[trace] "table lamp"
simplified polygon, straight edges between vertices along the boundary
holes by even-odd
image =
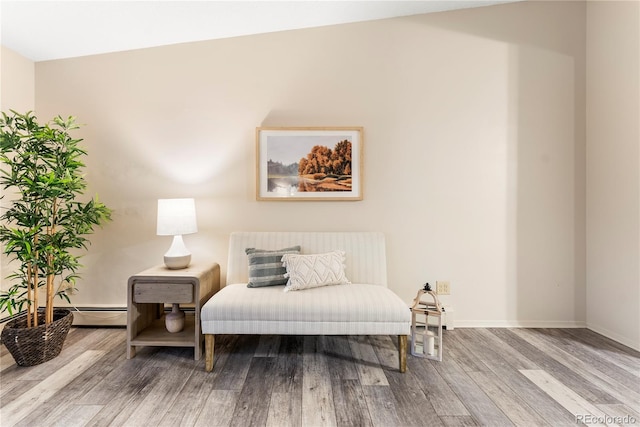
[[[195,203],[193,198],[183,198],[181,199],[158,199],[157,226],[157,234],[162,236],[167,235],[174,236],[172,244],[168,251],[164,255],[164,262],[167,268],[172,269],[179,269],[186,268],[189,264],[191,260],[191,254],[185,245],[183,240],[182,235],[196,233],[197,229]]]

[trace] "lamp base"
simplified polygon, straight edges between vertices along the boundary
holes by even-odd
[[[165,266],[169,269],[182,269],[188,267],[190,263],[191,259],[191,255],[175,256],[164,256],[164,262]]]
[[[188,267],[191,260],[191,254],[184,244],[183,240],[182,235],[175,235],[173,239],[172,244],[168,251],[164,255],[164,262],[167,268],[172,269],[182,269]]]

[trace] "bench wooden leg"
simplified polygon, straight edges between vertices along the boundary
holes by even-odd
[[[212,372],[214,365],[214,349],[215,339],[213,334],[205,334],[205,368],[206,372]]]
[[[399,361],[399,370],[402,374],[406,372],[407,354],[407,335],[398,335]]]

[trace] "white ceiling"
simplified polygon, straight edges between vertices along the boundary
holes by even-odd
[[[66,1],[18,1],[0,0],[1,44],[36,62],[195,41],[371,20],[504,3],[509,1],[456,0],[368,1],[187,1],[90,1],[86,0]]]

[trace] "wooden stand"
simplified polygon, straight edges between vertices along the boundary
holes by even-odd
[[[422,357],[434,360],[442,361],[443,349],[443,319],[442,315],[443,311],[435,292],[420,290],[415,298],[411,309],[412,313],[411,342],[411,353],[413,356]]]
[[[203,336],[201,332],[200,312],[202,306],[220,287],[220,269],[218,263],[193,263],[187,268],[179,270],[171,270],[162,265],[150,269],[130,277],[128,283],[127,342],[127,359],[134,357],[136,346],[161,346],[194,347],[194,360],[199,360],[202,353]],[[185,304],[194,304],[194,316],[186,315],[184,328],[180,332],[172,333],[166,329],[164,316],[164,303]]]

